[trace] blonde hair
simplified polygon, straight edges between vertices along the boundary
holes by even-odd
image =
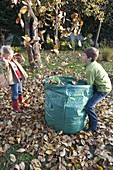
[[[86,54],[88,58],[92,58],[91,62],[96,61],[99,56],[99,50],[97,48],[93,47],[89,47],[87,48],[82,52]]]
[[[3,45],[1,49],[1,55],[8,53],[12,56],[13,56],[14,52],[11,47],[12,46],[6,45],[7,46]]]

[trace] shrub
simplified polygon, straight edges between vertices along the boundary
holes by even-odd
[[[72,46],[71,49],[69,45],[71,44],[69,42],[63,41],[60,43],[60,50],[62,51],[66,51],[72,49]]]
[[[104,48],[102,52],[102,59],[105,61],[110,61],[113,57],[113,49],[108,47],[106,48]]]

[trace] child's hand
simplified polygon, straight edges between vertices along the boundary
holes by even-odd
[[[3,87],[4,88],[8,86],[8,83],[3,73],[0,73],[0,87],[2,88]]]
[[[17,59],[18,62],[21,63],[25,62],[25,58],[23,57],[24,56],[18,53],[14,53],[14,58]]]

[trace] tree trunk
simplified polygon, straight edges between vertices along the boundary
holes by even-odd
[[[40,52],[40,46],[38,32],[37,19],[35,19],[33,23],[33,34],[34,32],[33,41],[34,41],[33,45],[34,59],[36,66],[42,66],[42,64]]]
[[[100,21],[98,30],[97,35],[94,46],[97,47],[98,47],[98,42],[100,31],[102,23],[102,21]]]
[[[32,46],[27,46],[27,50],[29,63],[32,68],[33,66],[34,68],[35,64],[32,51]]]
[[[28,58],[30,66],[34,67],[34,66],[38,67],[39,65],[39,67],[43,65],[42,64],[40,52],[40,46],[38,32],[38,22],[37,18],[34,13],[30,5],[30,3],[28,3],[29,10],[30,14],[30,17],[28,17],[26,13],[24,16],[25,22],[25,35],[28,35],[29,38],[30,36],[31,42],[26,45],[27,50],[28,54]]]
[[[55,44],[59,49],[58,36],[58,4],[56,4],[56,10],[55,8],[56,16],[56,25],[55,38]]]
[[[33,53],[33,52],[32,48],[33,49],[32,45],[27,45],[26,47],[28,55],[28,60],[31,67],[34,67],[35,65]],[[31,38],[30,28],[30,24],[31,20],[30,22],[31,18],[29,16],[29,18],[25,15],[24,14],[25,26],[25,35],[28,35],[31,39],[32,37]]]

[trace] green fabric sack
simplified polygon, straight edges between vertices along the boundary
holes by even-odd
[[[58,131],[62,131],[66,134],[75,134],[75,133],[80,131],[84,128],[86,121],[86,113],[84,109],[84,107],[86,104],[88,100],[93,93],[93,86],[89,85],[87,85],[87,82],[83,80],[76,82],[76,85],[72,85],[75,80],[75,78],[71,77],[61,77],[63,76],[56,77],[51,76],[51,77],[45,79],[45,86],[44,90],[45,94],[45,119],[48,125],[48,126],[53,127],[58,133]],[[61,83],[59,84],[49,84],[54,80],[56,80]]]

